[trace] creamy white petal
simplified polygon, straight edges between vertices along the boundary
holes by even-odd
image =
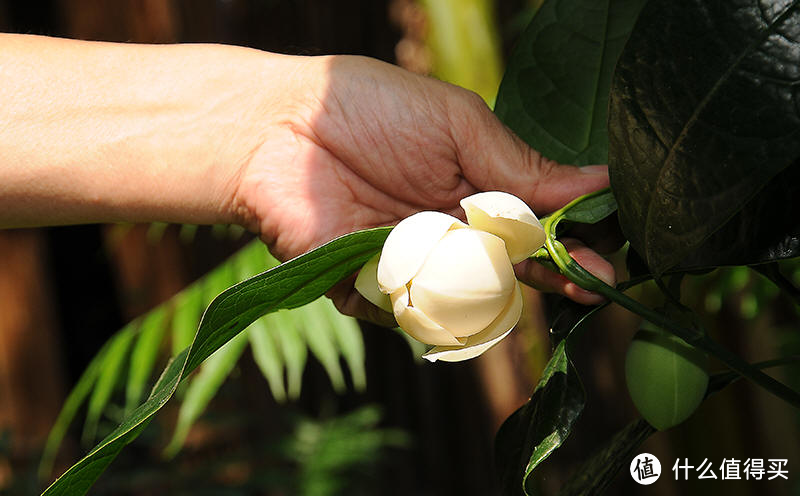
[[[483,353],[499,342],[511,332],[518,322],[521,316],[523,305],[523,301],[521,289],[518,282],[507,307],[503,311],[485,330],[469,337],[463,346],[436,346],[422,356],[433,363],[438,360],[452,362],[461,361],[473,358]]]
[[[402,220],[390,233],[385,242],[377,270],[377,278],[380,289],[386,294],[390,294],[403,287],[415,276],[433,248],[451,228],[467,227],[455,217],[440,212],[430,211],[423,211],[410,216]]]
[[[496,236],[476,229],[467,228],[448,232],[435,246],[411,283],[410,296],[414,306],[432,320],[458,337],[465,337],[479,332],[492,322],[505,307],[516,283],[514,272],[502,240]]]
[[[545,238],[543,226],[528,205],[517,197],[508,193],[495,191],[474,194],[461,200],[460,204],[465,211],[470,226],[496,235],[505,241],[510,260],[515,264],[527,258],[544,244]]]
[[[461,339],[457,338],[451,333],[437,324],[416,308],[409,305],[409,296],[407,288],[403,287],[390,295],[395,317],[400,328],[408,334],[419,341],[427,344],[442,345],[460,345],[466,342],[466,339]]]
[[[365,298],[372,303],[382,309],[388,312],[392,313],[392,305],[389,296],[381,292],[378,286],[377,277],[377,269],[380,253],[378,253],[368,260],[359,272],[354,284],[355,289]]]

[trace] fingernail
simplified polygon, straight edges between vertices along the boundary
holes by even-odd
[[[592,165],[588,166],[584,166],[579,168],[582,173],[594,175],[608,175],[608,169],[606,165]]]

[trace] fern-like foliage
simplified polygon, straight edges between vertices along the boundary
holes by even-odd
[[[254,240],[209,273],[161,305],[131,322],[111,337],[92,360],[68,396],[48,438],[40,466],[40,475],[45,478],[51,470],[54,458],[69,427],[86,404],[86,411],[82,439],[87,445],[95,440],[100,420],[106,415],[116,422],[137,405],[157,378],[153,376],[160,352],[169,345],[173,356],[190,345],[204,310],[216,295],[238,282],[277,265],[278,261],[271,256],[262,243]],[[357,322],[338,313],[329,300],[322,298],[301,308],[275,312],[262,317],[212,355],[184,384],[179,394],[180,410],[172,439],[164,453],[171,457],[180,450],[191,427],[203,412],[248,346],[276,401],[281,402],[298,398],[301,391],[302,378],[309,352],[320,361],[337,392],[344,392],[347,386],[341,359],[346,363],[354,388],[362,391],[366,386],[364,342]],[[114,392],[124,389],[125,406],[113,404]]]

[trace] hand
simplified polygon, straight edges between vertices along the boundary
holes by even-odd
[[[464,218],[458,200],[480,190],[503,190],[525,199],[539,216],[551,211],[580,195],[609,185],[605,166],[580,168],[557,164],[542,157],[503,126],[476,94],[372,59],[348,56],[301,58],[289,84],[291,96],[272,111],[263,139],[243,168],[234,202],[245,225],[259,233],[276,257],[283,259],[294,257],[344,233],[377,226],[390,225],[419,210],[436,209]],[[592,304],[603,300],[598,295],[586,292],[559,275],[527,260],[516,267],[519,279],[537,288],[562,293],[578,302]],[[330,294],[341,311],[386,323],[389,316],[371,305],[352,289],[352,280],[333,289]],[[607,261],[577,241],[566,241],[572,255],[580,264],[609,283],[614,283],[614,270]]]
[[[14,68],[0,73],[0,122],[10,123],[0,136],[0,228],[93,222],[240,223],[261,235],[278,258],[289,259],[347,232],[394,223],[420,209],[443,210],[463,218],[458,200],[479,190],[503,190],[523,198],[540,215],[556,209],[576,196],[609,184],[605,167],[574,168],[548,161],[518,139],[499,122],[476,94],[360,56],[292,57],[224,45],[151,45],[96,43],[26,35],[0,34],[0,67]],[[524,262],[516,267],[520,279],[540,289],[559,292],[586,304],[600,299],[540,266]],[[342,310],[353,315],[386,317],[344,283],[330,293]],[[577,261],[609,283],[614,279],[612,267],[592,250],[577,244],[569,244]]]

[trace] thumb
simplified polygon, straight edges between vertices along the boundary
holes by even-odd
[[[481,190],[497,190],[509,192],[523,199],[539,214],[547,213],[556,210],[578,196],[609,186],[607,165],[599,165],[580,167],[560,164],[543,156],[519,138],[495,116],[479,98],[464,98],[460,118],[453,120],[453,136],[460,151],[459,157],[463,173],[471,184]]]

